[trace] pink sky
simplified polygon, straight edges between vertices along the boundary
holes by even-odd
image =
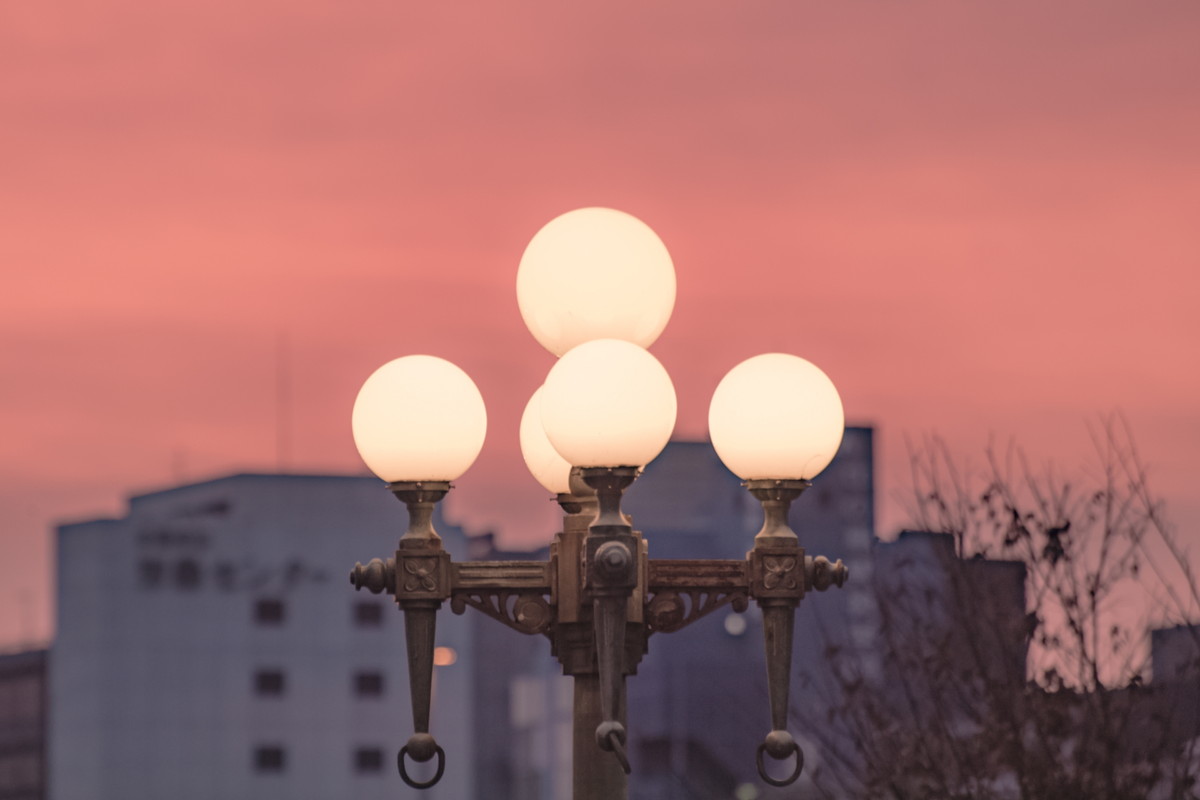
[[[877,424],[882,535],[900,525],[906,439],[936,432],[976,461],[992,435],[1073,467],[1090,451],[1086,423],[1114,410],[1125,412],[1181,537],[1200,542],[1200,369],[1200,147],[1200,6],[1193,2],[837,3],[436,3],[188,0],[4,4],[0,17],[0,646],[51,634],[51,525],[61,520],[120,514],[127,494],[241,470],[275,470],[277,343],[285,336],[290,390],[290,470],[358,472],[349,414],[357,387],[376,366],[399,355],[430,352],[456,361],[476,379],[490,409],[486,451],[456,489],[452,510],[476,528],[498,526],[510,544],[542,542],[554,518],[520,459],[516,431],[521,409],[553,362],[524,329],[515,301],[515,268],[528,238],[552,216],[582,205],[608,205],[637,215],[658,231],[675,258],[680,290],[673,320],[655,348],[680,393],[679,435],[703,437],[710,392],[733,364],[760,351],[788,350],[818,363],[840,388],[850,422]]]

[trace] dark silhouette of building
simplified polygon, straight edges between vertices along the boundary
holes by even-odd
[[[1151,630],[1151,654],[1153,681],[1158,684],[1181,682],[1187,681],[1200,682],[1200,625],[1192,624]]]
[[[879,542],[874,550],[875,589],[883,625],[887,626],[887,636],[905,645],[883,656],[885,673],[896,665],[886,663],[888,658],[900,657],[926,661],[935,654],[943,669],[954,675],[972,675],[984,680],[1025,682],[1027,643],[1026,612],[1026,568],[1023,562],[979,558],[959,559],[952,534],[905,530],[893,542]]]
[[[0,655],[0,800],[43,800],[46,796],[46,672],[47,654],[45,650],[31,650]]]

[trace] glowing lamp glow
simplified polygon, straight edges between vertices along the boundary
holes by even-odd
[[[537,341],[557,356],[584,342],[600,338],[622,339],[648,348],[664,330],[673,309],[676,292],[675,271],[668,251],[653,230],[632,215],[611,209],[594,207],[574,210],[549,221],[531,240],[522,257],[517,273],[517,297],[523,320]]]
[[[352,417],[353,436],[359,453],[369,468],[385,481],[448,481],[456,479],[470,467],[480,452],[486,433],[486,410],[479,390],[467,374],[451,362],[433,356],[415,355],[396,359],[380,367],[364,383],[355,401]]]
[[[677,408],[675,391],[667,371],[649,352],[630,342],[612,339],[600,339],[584,343],[564,354],[550,371],[542,390],[541,419],[547,437],[554,449],[571,465],[583,467],[642,466],[654,459],[665,446],[673,431]]]
[[[775,353],[756,356],[737,365],[723,378],[713,395],[709,413],[709,431],[714,448],[727,467],[744,480],[765,479],[810,479],[826,467],[838,450],[844,431],[844,413],[838,392],[828,377],[812,363],[792,355]]]
[[[541,403],[543,387],[539,387],[531,397],[526,406],[520,422],[519,434],[521,451],[527,466],[534,478],[545,488],[553,494],[570,494],[569,477],[571,466],[554,448],[547,437],[541,421]]]

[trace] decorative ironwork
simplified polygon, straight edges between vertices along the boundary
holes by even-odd
[[[731,605],[734,611],[743,612],[748,608],[750,594],[746,560],[650,559],[649,565],[648,601],[646,605],[646,623],[651,632],[674,632],[726,605]]]
[[[420,558],[408,557],[403,560],[404,583],[403,590],[408,593],[436,593],[438,588],[437,573],[438,562],[436,558]]]
[[[456,614],[462,614],[468,606],[477,610],[519,632],[531,635],[543,633],[549,630],[554,620],[554,612],[547,600],[539,593],[500,589],[456,591],[451,596],[451,610]]]
[[[763,585],[765,589],[796,589],[799,585],[798,579],[799,573],[797,568],[799,561],[795,556],[767,556],[762,559],[762,564],[764,572]]]
[[[436,612],[446,598],[457,615],[471,607],[525,635],[546,634],[565,671],[576,679],[575,784],[576,797],[623,796],[629,765],[623,716],[624,676],[634,673],[650,634],[675,632],[725,606],[744,613],[752,599],[761,607],[772,729],[756,752],[759,775],[773,787],[794,783],[803,768],[803,753],[786,729],[795,609],[807,591],[843,585],[848,572],[842,562],[807,556],[787,522],[788,505],[808,486],[807,481],[761,480],[746,483],[764,508],[764,525],[744,560],[648,559],[645,542],[620,511],[621,494],[638,472],[634,467],[577,469],[572,476],[574,494],[559,497],[567,516],[547,561],[453,562],[432,526],[433,508],[450,487],[444,482],[393,483],[390,488],[408,506],[410,522],[393,559],[373,559],[365,566],[357,563],[350,577],[355,588],[394,594],[404,613],[415,732],[397,757],[403,781],[414,788],[430,788],[444,775],[445,753],[428,732]],[[595,726],[595,745],[615,756],[610,767],[592,762],[580,743],[583,725]],[[405,757],[420,764],[436,759],[433,778],[420,782],[408,774]],[[783,761],[794,756],[794,766],[785,778],[767,775],[765,758]]]
[[[745,588],[731,590],[711,589],[674,590],[666,589],[652,595],[646,607],[646,622],[651,633],[666,633],[675,632],[722,607],[730,605],[734,611],[743,612],[748,609],[749,601]]]
[[[756,539],[756,546],[748,553],[747,560],[748,577],[750,584],[750,595],[759,602],[779,600],[793,606],[802,599],[806,591],[805,568],[806,559],[804,550],[792,542],[781,545],[765,545]]]

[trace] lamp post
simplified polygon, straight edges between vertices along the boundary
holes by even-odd
[[[574,678],[573,795],[576,800],[624,798],[627,794],[625,678],[635,672],[652,636],[679,630],[724,605],[743,612],[753,599],[763,615],[771,726],[757,753],[758,774],[770,785],[788,785],[800,775],[804,756],[786,728],[795,608],[808,591],[843,585],[848,573],[842,563],[807,555],[788,523],[789,506],[831,460],[840,443],[845,419],[834,385],[816,366],[795,356],[771,353],[749,359],[728,372],[714,393],[708,418],[716,452],[764,508],[764,522],[744,560],[649,559],[647,541],[620,509],[623,492],[666,445],[675,424],[676,398],[668,373],[646,349],[661,333],[674,305],[676,275],[664,245],[645,224],[621,212],[591,207],[557,217],[536,234],[522,258],[517,279],[520,310],[534,338],[560,357],[527,405],[521,423],[521,450],[533,475],[558,501],[565,515],[546,562],[453,562],[432,526],[433,509],[481,451],[487,415],[479,391],[460,368],[432,356],[409,356],[387,363],[366,380],[354,407],[354,439],[366,463],[408,508],[409,525],[392,557],[356,564],[350,578],[356,588],[393,595],[404,614],[414,732],[397,757],[402,780],[423,789],[438,782],[447,756],[428,731],[437,609],[448,600],[454,614],[471,607],[524,634],[547,636],[565,674]],[[419,781],[408,772],[407,760],[433,763],[433,777]],[[782,778],[771,776],[765,758],[794,761]]]

